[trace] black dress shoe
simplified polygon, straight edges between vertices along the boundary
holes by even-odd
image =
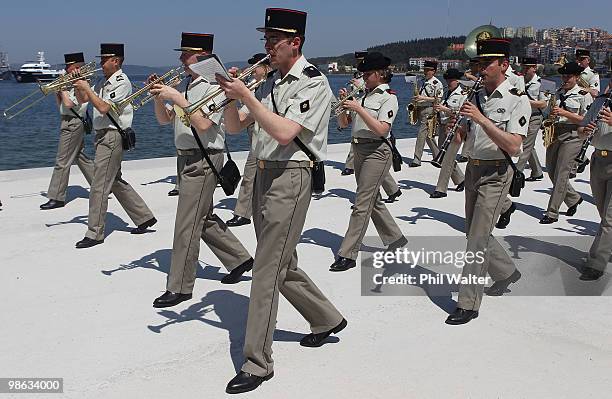
[[[538,175],[540,176],[531,176],[525,179],[525,181],[532,182],[538,181],[543,179],[544,176],[542,175]]]
[[[515,270],[509,277],[503,280],[497,281],[492,284],[491,287],[485,288],[484,291],[488,296],[502,296],[506,291],[508,287],[511,283],[516,283],[521,277],[521,271]]]
[[[40,204],[40,209],[43,210],[47,210],[64,207],[66,202],[62,201],[51,200],[53,199],[49,200],[45,203],[41,205]]]
[[[539,223],[542,224],[551,224],[556,222],[559,220],[556,218],[552,218],[547,215],[545,215],[540,221]]]
[[[430,198],[440,198],[447,197],[447,193],[442,192],[435,190],[431,195],[430,193]]]
[[[177,196],[179,195],[179,191],[178,189],[174,189],[168,192],[168,196]]]
[[[465,189],[465,182],[463,181],[456,186],[454,190],[457,192],[463,192]]]
[[[349,168],[345,168],[341,173],[341,175],[345,176],[354,174],[354,169]]]
[[[339,272],[348,270],[356,266],[356,261],[348,258],[342,257],[338,257],[338,259],[331,265],[329,270],[333,272]]]
[[[478,317],[478,311],[461,309],[462,308],[458,308],[450,315],[449,315],[445,322],[446,324],[453,325],[459,325],[467,323],[471,320]]]
[[[578,205],[580,205],[583,201],[583,199],[581,197],[576,203],[568,208],[566,212],[566,216],[572,216],[576,213]]]
[[[420,163],[412,162],[409,165],[409,167],[420,167],[421,165]]]
[[[104,242],[104,240],[96,240],[86,237],[81,240],[82,241],[77,242],[75,246],[80,249],[85,248],[93,247],[94,246],[100,244]]]
[[[516,206],[514,202],[513,201],[510,208],[506,211],[501,214],[500,215],[499,219],[495,226],[496,228],[503,229],[507,227],[507,226],[510,222],[511,215],[515,212],[516,208]]]
[[[585,281],[595,281],[602,277],[604,273],[603,272],[590,267],[585,267],[582,272],[581,276],[579,278],[580,280]]]
[[[390,244],[388,246],[386,250],[389,251],[394,251],[398,248],[401,248],[405,246],[408,242],[408,240],[403,236],[398,239]]]
[[[139,225],[138,227],[131,230],[131,234],[142,234],[148,232],[148,228],[156,224],[158,220],[154,217],[150,219]]]
[[[466,163],[468,161],[468,157],[463,156],[459,156],[457,159],[457,162],[460,163]]]
[[[251,220],[247,218],[238,215],[234,215],[231,219],[226,222],[226,225],[231,227],[235,227],[250,224]]]
[[[326,338],[333,333],[335,334],[339,332],[344,329],[347,325],[347,321],[343,318],[341,322],[335,327],[325,332],[316,334],[311,333],[302,338],[299,345],[306,347],[320,347],[323,343]]]
[[[153,307],[158,308],[162,308],[174,306],[184,301],[188,300],[192,298],[192,294],[175,293],[167,291],[159,297],[155,299],[153,303]]]
[[[228,384],[226,388],[226,393],[231,394],[235,394],[248,392],[254,390],[258,387],[265,381],[269,380],[274,376],[274,372],[264,377],[259,377],[243,371],[240,371]]]
[[[398,191],[390,195],[389,196],[388,198],[383,201],[386,203],[393,203],[398,197],[402,195],[402,193],[400,189],[398,189]]]
[[[247,272],[251,270],[253,266],[253,258],[246,261],[232,270],[232,271],[221,279],[221,283],[226,284],[234,284],[239,282],[243,274],[243,273]]]
[[[577,169],[577,173],[583,173],[587,166],[590,164],[590,160],[588,159],[586,159],[578,165]]]

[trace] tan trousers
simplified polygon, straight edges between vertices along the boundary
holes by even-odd
[[[200,154],[193,155],[179,155],[185,165],[182,172],[176,216],[170,272],[167,281],[167,290],[172,292],[188,294],[192,293],[195,282],[201,238],[226,268],[230,271],[251,258],[249,253],[219,217],[213,214],[213,196],[217,180],[207,162]],[[209,155],[217,170],[222,169],[224,156],[222,151],[210,151]]]
[[[348,228],[338,253],[339,256],[356,260],[371,217],[378,233],[384,244],[389,245],[404,236],[379,195],[379,189],[385,176],[389,171],[392,161],[391,151],[388,145],[383,142],[368,143],[352,144],[355,158],[355,175],[357,182],[357,188],[355,202],[351,215]]]
[[[523,171],[528,162],[531,170],[531,177],[538,177],[543,175],[543,173],[537,153],[534,148],[542,122],[542,115],[535,115],[530,118],[527,135],[524,139],[522,145],[523,150],[516,164],[518,170]]]
[[[185,157],[182,157],[177,154],[177,175],[174,189],[179,190],[180,186],[181,177],[182,171],[185,166]]]
[[[462,273],[462,277],[485,277],[487,272],[495,282],[508,278],[516,269],[515,265],[505,250],[493,236],[492,231],[500,213],[503,200],[508,194],[513,173],[509,165],[502,160],[500,166],[490,165],[476,165],[470,160],[466,169],[465,182],[465,201],[467,245],[466,254],[484,254],[484,262],[466,262]],[[481,304],[484,286],[480,284],[462,284],[459,290],[458,307],[467,310],[478,310]]]
[[[121,165],[123,152],[121,136],[117,130],[113,129],[96,130],[94,168],[89,201],[88,230],[85,237],[101,241],[104,237],[105,220],[108,204],[108,196],[112,192],[133,222],[139,225],[152,218],[153,214],[144,201],[132,187],[131,185],[121,178]]]
[[[84,151],[84,129],[83,124],[79,118],[68,116],[62,116],[61,121],[61,130],[56,158],[54,168],[48,190],[47,195],[48,199],[65,202],[66,194],[72,164],[76,163],[87,181],[91,185],[94,167],[93,161],[87,157]]]
[[[235,208],[233,213],[238,216],[250,219],[252,215],[253,191],[253,186],[257,167],[256,158],[249,150],[249,153],[245,165],[243,173],[242,180]]]
[[[258,167],[255,180],[253,213],[257,242],[257,247],[254,263],[244,349],[245,362],[242,367],[243,371],[259,376],[265,376],[273,372],[272,343],[277,318],[279,291],[308,322],[313,333],[319,333],[330,330],[339,324],[343,317],[330,301],[325,297],[304,271],[299,268],[296,247],[300,239],[311,197],[311,173],[309,167],[301,167],[270,169],[262,169]]]
[[[390,168],[385,175],[381,185],[385,193],[389,196],[395,193],[400,190],[397,183],[391,174]],[[351,143],[350,150],[345,163],[345,168],[355,169],[354,162],[354,156],[353,147]]]
[[[454,141],[450,145],[447,152],[444,157],[436,186],[436,191],[446,193],[447,191],[449,180],[452,179],[453,183],[457,185],[464,181],[465,177],[456,161],[456,156],[461,144]],[[447,124],[440,124],[438,128],[438,147],[441,148],[447,135],[446,128],[447,130]]]
[[[593,195],[598,212],[601,218],[601,222],[593,243],[590,249],[587,261],[588,266],[600,271],[605,271],[607,265],[612,254],[612,154],[611,150],[606,157],[598,155],[596,150],[591,159],[590,170],[591,178],[590,183]]]
[[[435,158],[438,152],[438,147],[434,139],[428,137],[427,121],[427,117],[433,113],[433,107],[428,107],[426,108],[422,108],[419,112],[419,121],[420,125],[415,146],[415,151],[414,156],[412,162],[420,165],[425,144],[426,142],[432,153]]]

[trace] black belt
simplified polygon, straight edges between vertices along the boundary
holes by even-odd
[[[494,160],[486,160],[474,159],[470,158],[469,160],[469,164],[476,166],[505,166],[509,163],[506,159]]]
[[[177,154],[183,156],[187,156],[200,155],[201,153],[200,149],[177,149]],[[219,149],[206,149],[207,153],[210,154],[217,154],[223,152],[223,150]]]

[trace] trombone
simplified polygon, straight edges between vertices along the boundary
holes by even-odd
[[[186,76],[186,72],[183,70],[177,73],[173,73],[166,78],[163,82],[158,83],[172,87],[177,86]],[[135,111],[143,106],[148,103],[155,98],[155,94],[149,94],[141,99],[137,101],[136,100],[132,102],[133,110]],[[138,91],[142,89],[134,85],[133,85]],[[176,70],[174,69],[171,72]],[[181,68],[176,68],[177,69]]]
[[[221,103],[217,104],[212,104],[208,107],[208,111],[202,111],[204,118],[210,118],[213,114],[218,112],[222,110],[230,104],[234,99],[225,98]],[[251,91],[255,90],[267,80],[263,78],[259,80],[253,79],[245,85]]]
[[[200,110],[206,105],[208,110],[207,112],[202,111],[204,116],[211,115],[224,107],[232,101],[222,101],[220,105],[214,104],[208,104],[215,98],[224,94],[224,90],[222,88],[218,88],[201,99],[185,107],[174,105],[174,109],[176,117],[180,118],[184,125],[191,128],[191,124],[190,120],[193,114]],[[239,74],[237,78],[243,81],[253,73],[257,67],[269,60],[271,56],[268,54],[258,62],[252,65]],[[222,107],[221,104],[225,104]]]
[[[44,99],[49,93],[63,91],[71,89],[76,81],[84,79],[88,81],[91,81],[96,72],[101,70],[101,68],[95,68],[97,62],[93,61],[68,74],[65,74],[46,84],[38,84],[38,89],[34,91],[6,109],[4,110],[3,115],[6,119],[11,119],[31,108],[36,104]],[[38,93],[39,97],[35,97]],[[18,107],[22,104],[21,108]]]

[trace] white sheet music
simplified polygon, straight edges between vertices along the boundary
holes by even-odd
[[[193,64],[189,66],[192,71],[199,75],[207,81],[212,83],[216,82],[215,74],[219,74],[228,80],[232,80],[226,69],[223,64],[220,60],[217,55],[213,54],[198,57],[198,62]]]

